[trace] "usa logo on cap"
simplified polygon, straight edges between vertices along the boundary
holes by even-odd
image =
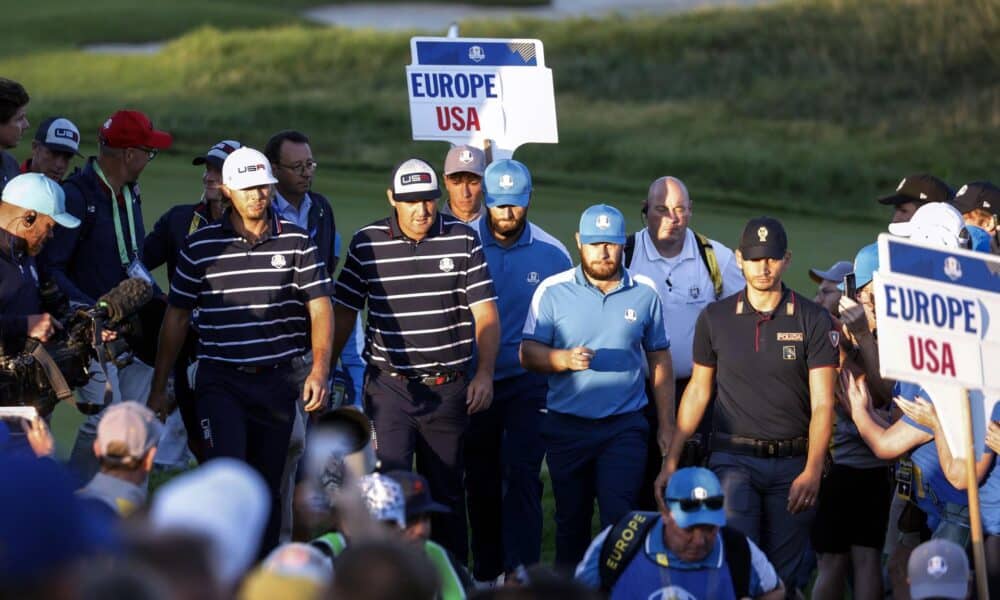
[[[427,173],[405,173],[401,175],[400,180],[401,185],[411,185],[423,183],[431,183],[431,176]]]

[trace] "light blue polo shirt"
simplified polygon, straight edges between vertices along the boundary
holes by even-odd
[[[529,222],[515,244],[507,248],[500,245],[490,232],[485,219],[480,218],[477,225],[484,252],[497,296],[497,307],[501,322],[501,339],[495,367],[494,379],[502,379],[524,374],[525,370],[520,364],[518,352],[522,337],[522,330],[532,298],[539,284],[550,276],[571,268],[572,262],[564,245],[539,227]]]
[[[557,349],[568,349],[582,345],[596,352],[589,369],[549,374],[547,408],[552,411],[593,419],[640,410],[646,403],[643,366],[647,362],[646,353],[669,349],[670,345],[664,323],[661,304],[652,281],[643,275],[631,275],[625,269],[619,286],[606,295],[590,284],[579,266],[549,277],[536,289],[523,329],[523,338]]]

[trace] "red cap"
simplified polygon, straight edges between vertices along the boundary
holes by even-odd
[[[171,146],[172,136],[167,132],[156,130],[147,116],[139,111],[127,110],[121,110],[116,112],[107,119],[102,126],[99,134],[101,139],[107,146],[115,148],[144,147],[159,149],[165,149]]]

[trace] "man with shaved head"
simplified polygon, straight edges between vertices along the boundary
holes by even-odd
[[[679,400],[691,374],[694,325],[702,309],[710,303],[744,289],[745,282],[731,250],[720,243],[694,232],[689,226],[693,205],[686,187],[677,177],[664,176],[653,181],[641,210],[646,227],[629,237],[625,252],[625,264],[632,273],[645,275],[655,282],[663,307],[664,319],[671,343],[670,351],[673,359],[676,390],[675,400]],[[651,487],[662,458],[659,445],[651,440],[647,468],[647,482],[640,497],[643,508],[653,509],[657,508]],[[703,455],[702,443],[706,441],[711,422],[711,412],[707,411],[697,435],[693,436],[684,460],[685,464],[699,463]],[[647,410],[647,417],[651,422],[650,432],[657,432],[655,410]]]

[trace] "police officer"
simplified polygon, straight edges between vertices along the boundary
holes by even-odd
[[[545,375],[525,371],[518,358],[522,329],[533,293],[541,281],[572,266],[569,255],[562,243],[528,220],[529,205],[532,194],[531,175],[526,166],[516,160],[498,160],[486,168],[484,181],[486,210],[477,225],[496,292],[501,324],[501,340],[493,382],[494,399],[489,409],[471,416],[466,445],[466,479],[475,579],[482,581],[491,580],[503,573],[512,573],[519,565],[533,565],[540,560],[542,525],[540,466],[544,452],[539,431],[547,388]]]
[[[694,368],[678,410],[677,432],[657,480],[657,489],[662,489],[677,465],[685,440],[694,432],[709,400],[713,385],[718,387],[712,428],[710,468],[719,476],[727,499],[726,520],[760,544],[789,588],[805,588],[812,567],[807,561],[810,531],[833,420],[833,388],[839,359],[828,311],[782,285],[782,276],[791,258],[782,224],[769,216],[751,219],[744,229],[736,256],[747,283],[745,291],[704,308],[696,325],[693,353]]]
[[[50,117],[42,122],[37,129],[31,145],[31,156],[19,167],[22,173],[35,172],[44,174],[57,182],[61,182],[68,173],[70,164],[75,156],[79,156],[80,132],[74,123],[65,117]]]
[[[642,209],[646,227],[634,234],[626,248],[626,266],[631,272],[644,275],[654,282],[664,308],[666,326],[671,343],[671,355],[675,379],[675,402],[679,400],[691,374],[691,353],[695,322],[702,309],[710,303],[743,290],[745,283],[732,251],[720,243],[695,232],[689,226],[692,213],[692,202],[684,182],[674,177],[666,176],[652,181]],[[643,489],[640,498],[640,505],[648,511],[657,506],[652,484],[658,473],[662,457],[656,443],[650,443]],[[683,463],[701,463],[707,450],[706,445],[711,422],[710,407],[689,444]],[[650,403],[645,412],[653,434],[657,431],[655,407]]]
[[[448,193],[448,199],[441,210],[442,214],[452,216],[466,223],[471,223],[482,215],[483,187],[483,179],[486,160],[484,152],[479,148],[469,145],[459,145],[450,149],[446,156],[443,173],[445,187]]]
[[[785,598],[785,590],[772,564],[756,544],[740,532],[726,527],[723,490],[717,477],[709,470],[697,466],[679,469],[669,482],[659,513],[633,512],[613,527],[605,528],[594,540],[576,571],[576,578],[608,592],[611,598],[691,598],[720,600],[750,597],[779,600]]]
[[[598,501],[602,527],[617,522],[637,501],[646,461],[649,426],[641,411],[648,402],[644,384],[644,367],[648,367],[661,430],[658,436],[661,453],[666,453],[673,421],[673,376],[661,302],[652,281],[641,275],[631,275],[621,264],[626,235],[624,218],[619,210],[603,204],[589,207],[581,216],[576,240],[582,265],[547,278],[536,288],[524,326],[520,357],[526,369],[548,374],[547,412],[541,427],[556,504],[556,565],[570,568],[578,563],[587,547],[595,493]]]
[[[39,263],[44,277],[51,277],[73,305],[93,306],[98,298],[128,277],[139,276],[154,281],[140,261],[145,234],[137,179],[159,151],[172,145],[170,133],[156,130],[146,114],[131,110],[121,110],[111,115],[99,130],[98,157],[91,157],[83,168],[63,183],[68,211],[82,221],[78,229],[59,229],[40,257]],[[97,360],[91,362],[90,373],[105,372],[112,389],[114,402],[144,398],[148,394],[152,368],[135,358],[130,364],[121,368],[109,361],[102,366]],[[81,426],[69,462],[81,477],[88,481],[96,472],[99,464],[92,448],[100,415],[92,413]],[[78,390],[82,403],[92,406],[103,406],[106,386],[105,376],[98,376]]]
[[[302,402],[308,412],[320,408],[326,399],[331,338],[331,281],[307,232],[291,223],[278,219],[271,209],[272,174],[265,155],[244,146],[228,156],[223,165],[223,193],[232,203],[220,220],[191,234],[180,255],[161,332],[155,372],[148,404],[162,419],[170,410],[165,389],[168,374],[187,335],[192,309],[199,308],[198,367],[195,384],[196,404],[208,459],[225,456],[243,459],[261,473],[271,492],[271,513],[261,550],[265,555],[278,541],[282,503],[279,493],[297,402]],[[295,374],[310,341],[314,360],[309,376],[301,386]]]
[[[465,521],[463,443],[469,415],[487,409],[492,401],[494,368],[499,337],[499,326],[493,286],[477,232],[454,218],[437,214],[436,200],[440,195],[436,173],[425,161],[411,157],[395,169],[386,195],[393,209],[391,215],[364,227],[354,234],[336,286],[334,360],[338,357],[354,326],[356,315],[368,305],[364,355],[366,360],[365,407],[374,424],[378,455],[385,469],[411,470],[415,453],[418,471],[428,478],[434,498],[448,506],[452,513],[434,517],[434,538],[465,563],[468,551]],[[479,355],[474,376],[466,379],[474,343]]]

